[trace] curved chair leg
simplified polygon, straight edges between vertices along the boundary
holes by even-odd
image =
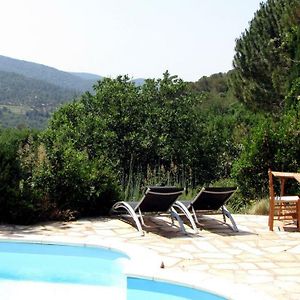
[[[182,220],[176,211],[172,206],[170,210],[171,218],[174,219],[175,217],[179,224],[180,228],[180,229],[182,233],[186,234],[186,229],[185,231],[184,225]],[[173,219],[172,224],[174,224],[174,220]]]
[[[144,232],[142,228],[141,224],[138,217],[132,207],[127,203],[123,201],[122,202],[118,202],[112,206],[111,212],[116,211],[120,208],[122,208],[126,210],[133,219],[134,220],[138,230],[142,236],[144,236]]]
[[[195,223],[199,225],[201,230],[203,229],[203,224],[202,226],[198,219],[196,212],[193,206],[192,207],[192,217],[194,217],[194,219]]]
[[[144,217],[143,219],[142,213],[139,207],[138,212],[137,218],[138,216],[138,218],[141,222],[142,226],[146,226],[144,222]]]
[[[174,220],[174,216],[171,212],[170,214],[171,220],[172,223],[171,223],[173,227],[175,225]]]
[[[176,208],[180,210],[188,219],[191,224],[192,227],[196,234],[197,232],[198,234],[198,229],[196,225],[192,216],[184,204],[183,205],[180,201],[176,201],[173,205],[173,208],[176,209]]]
[[[229,218],[232,224],[232,227],[233,231],[238,232],[239,232],[238,228],[231,214],[224,205],[223,207],[222,205],[222,209],[223,215],[225,215]]]

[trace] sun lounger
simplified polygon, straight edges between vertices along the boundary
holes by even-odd
[[[173,206],[176,211],[183,213],[187,217],[190,222],[192,226],[195,230],[196,224],[201,225],[198,220],[198,215],[208,213],[214,212],[221,211],[225,224],[226,222],[226,216],[231,222],[233,231],[238,231],[237,226],[231,214],[225,206],[225,204],[232,196],[236,191],[238,187],[203,187],[201,190],[192,201],[176,201]]]
[[[134,221],[136,225],[139,232],[144,235],[142,225],[145,226],[143,215],[148,214],[154,215],[158,215],[163,213],[167,213],[171,215],[172,220],[172,224],[174,224],[174,218],[178,221],[181,231],[185,233],[186,232],[182,221],[180,217],[172,207],[174,203],[182,193],[184,189],[175,187],[165,186],[161,187],[155,186],[151,186],[153,187],[148,187],[142,199],[138,202],[129,202],[121,201],[114,204],[111,210],[111,214],[117,214],[122,216],[126,215],[131,217]]]

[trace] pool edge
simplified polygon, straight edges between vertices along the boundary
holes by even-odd
[[[34,238],[25,236],[19,237],[9,237],[0,237],[0,242],[11,242],[60,245],[92,247],[96,247],[116,251],[126,255],[130,259],[124,265],[124,274],[128,277],[134,277],[180,285],[187,287],[204,291],[232,300],[249,300],[255,298],[255,300],[267,300],[271,299],[267,295],[244,284],[238,284],[217,276],[210,277],[204,271],[199,277],[199,271],[194,273],[181,270],[177,270],[166,268],[160,268],[164,260],[154,251],[141,246],[124,244],[124,242],[110,241],[95,241],[95,239],[86,239],[82,242],[82,237],[77,237],[67,238],[64,236],[60,237],[46,236],[35,236]]]

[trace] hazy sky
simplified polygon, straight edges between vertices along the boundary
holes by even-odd
[[[205,75],[228,71],[232,66],[232,60],[234,53],[235,40],[245,30],[262,0],[0,0],[0,55],[36,62],[67,71],[86,72],[113,77],[126,74],[133,78],[159,78],[166,69],[173,75],[178,75],[181,79],[195,81]]]

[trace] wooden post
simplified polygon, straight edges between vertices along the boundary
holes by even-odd
[[[280,180],[280,196],[284,196],[285,186],[285,178],[281,177]]]
[[[273,231],[274,217],[275,201],[275,197],[273,183],[273,175],[271,169],[268,170],[269,182],[269,193],[270,191],[269,200],[269,220],[268,224],[269,226],[269,230]]]

